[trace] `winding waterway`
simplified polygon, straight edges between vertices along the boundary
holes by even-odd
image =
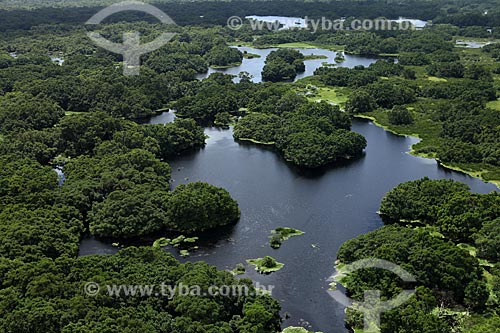
[[[328,296],[328,279],[334,272],[334,263],[339,246],[348,240],[382,226],[382,222],[376,212],[385,193],[400,183],[425,177],[454,179],[468,184],[474,192],[485,193],[498,189],[494,186],[464,174],[442,168],[433,160],[412,156],[407,153],[411,145],[417,142],[416,138],[396,136],[363,119],[354,119],[352,129],[366,137],[368,144],[365,155],[361,158],[344,164],[315,171],[304,171],[288,164],[273,149],[248,143],[238,143],[233,139],[232,130],[204,129],[209,138],[204,149],[171,161],[173,186],[194,181],[204,181],[227,189],[239,203],[241,210],[241,220],[234,226],[200,235],[199,248],[187,259],[179,257],[176,250],[169,250],[181,261],[205,261],[222,269],[232,269],[239,263],[245,263],[246,259],[257,258],[270,255],[286,265],[283,269],[270,275],[259,275],[248,265],[246,276],[261,284],[274,286],[273,296],[281,302],[283,313],[289,314],[282,327],[304,325],[312,330],[327,333],[347,332],[344,326],[344,308]],[[262,58],[245,60],[241,66],[225,70],[212,70],[236,75],[241,71],[248,71],[258,83],[265,57],[273,49],[263,50],[240,48],[240,50],[260,54]],[[279,250],[274,250],[267,244],[270,231],[278,227],[290,227],[305,231],[304,235],[287,240]],[[85,239],[81,244],[80,255],[115,253],[119,249],[93,239]],[[306,72],[301,77],[309,75],[325,61],[332,62],[336,52],[317,49],[300,50],[305,54],[325,54],[329,59],[306,61]],[[346,56],[346,61],[339,66],[369,65],[376,59]],[[175,116],[167,112],[149,119],[150,124],[159,124],[172,122]]]
[[[261,73],[264,66],[266,58],[272,51],[277,50],[277,48],[259,49],[243,46],[236,48],[242,52],[246,52],[249,54],[254,54],[261,57],[251,59],[245,58],[240,66],[222,69],[218,69],[210,68],[207,73],[199,74],[196,78],[201,79],[207,78],[211,74],[217,72],[236,76],[241,72],[248,72],[252,77],[252,81],[257,83],[262,81],[262,77]],[[322,66],[324,63],[335,64],[334,60],[337,52],[318,48],[310,48],[306,49],[302,48],[295,48],[306,56],[316,55],[317,56],[323,56],[326,58],[322,59],[306,60],[305,63],[306,68],[304,72],[297,75],[296,80],[313,75],[315,70]],[[352,68],[359,65],[362,65],[366,67],[377,61],[378,58],[350,55],[346,54],[343,62],[336,64],[337,67],[345,67]]]
[[[476,192],[485,193],[495,190],[495,186],[469,176],[442,168],[433,160],[411,156],[406,152],[418,139],[397,136],[385,131],[366,120],[354,119],[353,130],[365,136],[369,143],[364,157],[350,163],[314,172],[304,172],[288,164],[273,150],[252,144],[234,142],[232,131],[209,128],[205,130],[209,138],[204,149],[171,162],[174,185],[200,180],[226,188],[239,203],[241,210],[241,220],[235,226],[207,234],[201,235],[200,248],[187,259],[180,258],[173,252],[180,260],[205,261],[222,269],[231,269],[248,259],[270,255],[286,265],[283,269],[270,275],[259,275],[251,267],[247,267],[247,276],[264,285],[274,285],[273,295],[281,302],[284,312],[290,313],[290,318],[284,322],[284,326],[295,325],[307,321],[314,330],[329,333],[345,332],[343,321],[343,308],[327,295],[328,279],[334,271],[333,266],[338,248],[344,242],[383,225],[377,213],[382,196],[399,183],[427,176],[431,178],[449,178],[467,183]],[[296,228],[306,232],[303,236],[296,237],[286,241],[280,250],[273,250],[267,244],[270,231],[283,226]],[[100,253],[114,253],[117,249],[94,240],[83,240],[80,251],[81,255]],[[151,122],[159,122],[157,117]]]

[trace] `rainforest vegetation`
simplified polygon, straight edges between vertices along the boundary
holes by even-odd
[[[380,211],[387,225],[377,230],[344,243],[338,253],[338,259],[343,265],[365,258],[384,259],[400,265],[418,280],[416,287],[417,292],[410,302],[400,308],[382,314],[381,332],[449,332],[476,323],[476,327],[471,332],[489,327],[498,327],[500,292],[499,240],[500,234],[500,197],[497,192],[482,195],[471,193],[466,185],[450,180],[431,180],[426,178],[401,184],[389,192],[382,201]],[[397,276],[390,272],[377,269],[362,269],[346,277],[343,282],[348,288],[349,294],[356,299],[363,299],[363,290],[381,290],[383,296],[389,299],[400,293],[405,288]],[[350,311],[347,318],[348,325],[360,328],[363,324],[357,313]],[[480,314],[484,319],[478,320],[464,315],[464,311]],[[405,319],[405,313],[413,313],[411,322]]]
[[[368,141],[361,135],[351,131],[352,117],[370,117],[393,132],[419,136],[422,140],[412,151],[487,180],[500,181],[500,61],[500,9],[496,1],[402,1],[390,5],[386,1],[360,2],[348,0],[329,2],[279,1],[159,1],[158,6],[179,24],[164,26],[142,14],[122,13],[94,27],[83,23],[110,1],[104,0],[66,1],[10,1],[0,3],[0,332],[174,332],[275,333],[281,330],[280,304],[270,296],[256,291],[249,279],[238,279],[203,262],[181,263],[159,246],[128,246],[114,255],[78,256],[81,239],[92,236],[104,242],[142,241],[170,231],[190,235],[238,223],[241,212],[229,191],[201,181],[173,187],[171,161],[205,147],[204,125],[231,126],[235,140],[270,146],[288,163],[303,169],[314,169],[362,157]],[[382,315],[382,332],[493,332],[499,328],[500,270],[499,263],[500,200],[498,194],[474,194],[463,184],[450,181],[422,179],[397,186],[383,199],[380,212],[387,226],[344,243],[337,255],[342,264],[373,256],[400,264],[417,278],[417,294],[404,306]],[[360,31],[252,30],[248,23],[236,31],[225,26],[229,16],[264,15],[277,15],[339,18],[416,17],[434,22],[423,30],[391,31]],[[306,59],[300,51],[279,48],[269,54],[262,74],[266,82],[254,83],[247,72],[236,77],[216,72],[203,80],[197,79],[211,68],[236,66],[249,57],[230,45],[275,46],[287,43],[298,43],[345,51],[346,55],[376,56],[381,59],[370,66],[349,68],[324,66],[307,78],[291,83],[305,69]],[[237,297],[197,296],[152,297],[99,295],[87,298],[82,289],[89,280],[104,284],[197,284],[206,290],[211,286],[230,285],[247,286],[251,292]],[[97,47],[87,36],[87,31],[99,32],[111,41],[120,42],[124,31],[140,31],[143,43],[166,31],[177,33],[171,42],[141,58],[140,76],[124,77],[122,57]],[[345,282],[351,296],[359,300],[367,289],[382,289],[384,297],[392,297],[404,287],[387,272],[370,271],[349,276]],[[291,264],[266,256],[252,261],[260,272],[272,272]],[[146,118],[171,108],[178,116],[174,122],[162,125],[141,124]],[[456,48],[456,39],[478,38],[491,44],[479,49]],[[345,103],[303,93],[312,86],[319,95],[325,90],[346,94]],[[357,329],[363,323],[359,313],[348,311],[346,324]],[[282,228],[270,242],[276,248],[292,233]],[[59,178],[55,170],[64,172],[64,179]],[[303,331],[292,327],[286,332]]]

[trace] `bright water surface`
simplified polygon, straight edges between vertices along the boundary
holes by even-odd
[[[242,52],[246,52],[259,55],[261,58],[244,59],[240,66],[223,69],[216,69],[210,68],[207,73],[199,74],[196,78],[201,79],[207,78],[211,74],[217,72],[233,75],[237,75],[241,72],[247,72],[253,77],[252,82],[262,82],[262,77],[261,73],[265,63],[265,58],[273,51],[278,49],[276,48],[264,49],[258,49],[250,47],[236,47]],[[310,55],[325,56],[325,59],[307,60],[305,61],[306,71],[297,75],[296,80],[313,75],[315,70],[322,67],[323,63],[335,64],[334,59],[337,53],[329,50],[315,48],[307,49],[302,49],[298,48],[299,51],[306,56]],[[352,68],[358,65],[362,65],[366,67],[375,62],[377,58],[373,58],[346,54],[344,62],[336,64],[337,67],[345,67]]]

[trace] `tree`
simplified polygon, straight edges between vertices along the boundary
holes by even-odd
[[[279,81],[294,80],[298,73],[305,72],[304,55],[297,50],[289,49],[280,49],[271,52],[267,57],[262,73],[262,77],[264,81],[278,82]]]
[[[120,130],[124,127],[124,122],[118,119],[112,117],[104,113],[92,113],[88,114],[68,116],[63,118],[60,122],[57,127],[60,132],[60,149],[65,152],[68,156],[73,157],[85,154],[91,154],[95,147],[106,140],[111,140],[115,132]]]
[[[338,258],[344,265],[366,258],[375,258],[387,260],[404,267],[416,280],[419,286],[423,286],[436,291],[436,295],[445,299],[451,299],[461,304],[469,304],[472,293],[480,295],[475,306],[484,306],[484,293],[487,289],[484,284],[482,271],[477,260],[451,242],[432,236],[427,230],[415,229],[394,225],[383,227],[377,230],[358,237],[343,244],[338,253]],[[383,296],[390,298],[396,296],[402,289],[397,277],[389,271],[375,269],[361,269],[345,278],[345,282],[351,295],[355,299],[362,299],[365,290],[380,290]]]
[[[494,220],[500,217],[500,196],[495,192],[483,195],[477,194],[473,194],[466,192],[452,194],[439,208],[437,212],[437,219],[436,224],[441,232],[448,238],[456,242],[472,242],[474,234],[480,231],[485,223],[489,221]],[[493,232],[490,236],[494,236]]]
[[[162,125],[144,125],[142,129],[146,137],[155,139],[159,145],[158,157],[165,160],[179,155],[188,151],[194,150],[201,148],[205,145],[205,135],[202,127],[196,124],[195,120],[189,119],[181,119],[177,118],[173,123]]]
[[[59,136],[58,131],[51,129],[46,129],[42,130],[29,130],[16,132],[12,132],[3,136],[4,140],[0,140],[0,154],[5,155],[16,155],[21,158],[28,158],[36,161],[43,165],[48,165],[56,157],[58,152]]]
[[[102,201],[113,192],[130,190],[139,185],[144,185],[143,189],[150,191],[158,190],[167,192],[170,186],[169,182],[171,170],[169,165],[160,161],[150,152],[140,149],[135,149],[128,152],[94,157],[81,156],[68,162],[64,168],[66,180],[61,189],[62,191],[60,198],[61,202],[78,208],[82,214],[86,215],[93,207],[94,203]],[[117,196],[115,202],[119,201],[121,197]]]
[[[387,66],[391,67],[392,65],[384,61],[379,61],[376,66],[372,66],[368,69],[362,66],[357,66],[354,68],[338,67],[340,68],[319,67],[314,73],[315,76],[319,76],[320,80],[327,85],[344,87],[345,86],[356,88],[362,87],[374,82],[377,81],[379,75],[378,71],[382,72],[386,75]]]
[[[286,160],[296,165],[309,168],[316,168],[339,160],[352,158],[361,155],[366,145],[366,139],[359,134],[350,132],[351,120],[347,114],[341,111],[339,107],[325,102],[316,103],[304,102],[300,99],[295,103],[282,103],[280,98],[275,104],[280,109],[273,112],[280,115],[261,113],[251,113],[241,119],[235,127],[234,134],[235,138],[249,140],[260,143],[273,144],[284,156]],[[292,93],[291,100],[296,94]],[[282,96],[288,100],[289,96]]]
[[[438,207],[446,202],[449,196],[455,193],[461,193],[470,191],[468,185],[451,180],[441,179],[443,180],[432,180],[426,177],[422,179],[403,183],[397,186],[387,193],[381,202],[380,212],[385,218],[392,222],[397,222],[401,220],[420,220],[424,222],[429,221],[435,221]]]
[[[474,80],[478,80],[491,81],[493,78],[490,70],[489,70],[483,66],[475,64],[472,64],[465,69],[464,77],[470,79]]]
[[[10,55],[1,53],[3,54],[0,54],[0,69],[2,69],[10,67],[12,64],[13,63],[12,58]]]
[[[0,214],[0,257],[21,260],[28,262],[32,261],[36,262],[46,257],[55,259],[61,256],[68,256],[72,257],[76,256],[78,252],[80,236],[83,231],[83,226],[81,218],[76,210],[69,207],[58,208],[50,207],[33,208],[22,204],[4,206]]]
[[[266,63],[267,61],[271,62],[276,60],[281,59],[288,63],[289,64],[294,64],[298,61],[303,63],[304,55],[299,51],[293,49],[283,48],[271,52],[266,59]],[[297,70],[298,73],[301,70]]]
[[[397,76],[401,74],[403,72],[404,68],[401,64],[393,62],[395,61],[391,59],[390,59],[386,61],[384,60],[378,60],[374,63],[370,65],[368,69],[372,72],[378,76],[382,76],[386,77],[393,76]]]
[[[262,73],[262,77],[264,81],[278,82],[279,81],[293,80],[297,75],[296,71],[295,66],[288,63],[284,60],[280,59],[277,59],[272,61],[267,62],[263,69]]]
[[[366,140],[361,135],[340,129],[334,131],[329,135],[319,132],[299,132],[293,133],[287,136],[283,143],[278,146],[283,152],[285,159],[299,166],[310,168],[315,168],[326,165],[344,158],[355,157],[361,155],[363,150],[366,146]]]
[[[202,262],[181,264],[170,254],[163,250],[150,247],[128,247],[115,255],[75,257],[63,256],[55,260],[41,259],[30,263],[0,258],[0,279],[2,283],[0,293],[0,331],[22,332],[28,330],[40,332],[131,332],[139,330],[143,332],[200,332],[215,333],[235,331],[249,333],[257,326],[260,333],[276,333],[280,325],[280,304],[269,296],[259,294],[248,279],[237,280],[229,273]],[[112,295],[105,286],[132,286],[151,286],[153,294],[138,291],[133,293],[122,290]],[[101,285],[101,290],[94,296],[86,296],[82,288],[89,280]],[[228,285],[243,291],[230,293],[224,297],[213,295],[213,291]],[[185,295],[179,291],[182,285],[187,288],[199,287],[199,293]],[[169,293],[166,287],[177,288],[174,293]],[[165,283],[165,288],[160,287],[160,283]]]
[[[231,116],[229,113],[225,112],[224,113],[220,113],[215,116],[214,124],[217,126],[219,126],[225,128],[229,128],[229,124],[231,123]]]
[[[431,63],[429,55],[425,53],[401,53],[398,58],[400,64],[406,66],[423,66],[428,65]]]
[[[391,124],[396,125],[408,125],[413,123],[413,117],[410,111],[406,108],[402,106],[394,106],[388,113],[388,119]]]
[[[64,111],[49,99],[34,97],[25,93],[10,93],[0,98],[0,132],[6,133],[11,131],[32,129],[39,130],[46,128],[50,128],[57,124],[64,115]]]
[[[405,86],[401,84],[396,84],[382,80],[383,81],[378,81],[369,85],[365,88],[368,94],[370,94],[375,100],[378,106],[384,108],[389,109],[397,105],[402,105],[414,102],[416,100],[415,91],[411,87]]]
[[[411,69],[405,68],[402,72],[403,77],[408,80],[414,80],[418,77],[416,77],[416,73],[415,71]]]
[[[242,98],[242,94],[236,90],[236,86],[232,81],[232,77],[228,75],[223,75],[219,73],[214,73],[207,79],[202,82],[202,86],[198,89],[196,93],[185,95],[174,103],[173,106],[178,116],[192,118],[201,123],[205,123],[213,121],[217,113],[222,113],[224,112],[233,113],[238,111],[240,107]]]
[[[365,91],[361,90],[354,92],[346,103],[345,109],[347,113],[354,114],[365,113],[372,112],[375,108],[376,104],[374,98]]]
[[[471,315],[466,321],[463,326],[469,333],[480,333],[487,332],[498,333],[500,325],[500,316],[494,315]]]
[[[167,217],[167,227],[173,230],[184,232],[193,232],[207,230],[237,222],[240,216],[240,213],[237,202],[231,198],[230,194],[225,190],[206,183],[198,182],[178,186],[173,192],[168,202]]]
[[[261,265],[266,268],[271,268],[275,267],[277,262],[276,261],[275,259],[269,256],[265,256],[262,261]]]
[[[54,192],[57,187],[57,174],[49,167],[41,165],[37,162],[27,158],[20,158],[15,155],[0,155],[0,163],[2,167],[0,170],[0,212],[5,205],[14,204],[24,204],[35,208],[53,204],[54,196]]]
[[[465,290],[465,296],[464,303],[470,308],[474,311],[481,311],[485,309],[485,304],[489,297],[489,292],[487,286],[485,282],[480,280],[476,280],[468,284]]]
[[[427,67],[427,71],[430,75],[447,78],[464,78],[464,66],[459,62],[443,62],[441,63],[434,63]]]
[[[147,186],[137,186],[129,190],[118,190],[109,194],[103,202],[94,204],[88,216],[90,232],[94,235],[100,237],[109,237],[122,239],[127,238],[133,238],[145,236],[161,230],[165,227],[166,221],[166,213],[168,201],[168,192],[156,190]]]
[[[475,236],[474,234],[475,243],[478,249],[478,255],[483,258],[496,262],[500,261],[500,219],[496,219],[485,223],[479,232]]]
[[[403,305],[397,308],[382,314],[381,319],[381,332],[387,333],[401,331],[409,333],[418,333],[422,332],[435,333],[447,333],[451,331],[450,325],[443,319],[431,312],[437,307],[437,300],[429,288],[419,286],[416,289],[416,295]]]
[[[276,141],[278,130],[280,126],[280,118],[277,116],[272,114],[256,113],[250,113],[238,121],[234,128],[233,136],[237,139],[251,139],[255,141],[266,143],[271,143]]]
[[[212,48],[205,56],[208,62],[212,66],[223,66],[234,65],[242,62],[243,58],[243,54],[238,50],[239,49],[228,47],[224,45]]]
[[[496,247],[491,248],[489,241],[484,242],[485,234],[494,241],[496,228],[495,224],[489,225],[487,223],[500,217],[500,197],[495,192],[490,194],[474,194],[469,192],[469,188],[465,185],[454,181],[446,180],[432,180],[425,178],[420,180],[404,183],[399,185],[388,193],[382,201],[380,212],[386,222],[417,221],[422,224],[434,227],[447,238],[455,242],[470,242],[474,237],[478,237],[479,243],[484,245],[484,249],[489,253],[492,249],[494,254]],[[484,224],[486,228],[480,232]]]

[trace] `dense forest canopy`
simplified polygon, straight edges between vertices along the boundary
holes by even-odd
[[[432,20],[438,23],[449,23],[459,26],[486,26],[491,27],[500,26],[498,0],[481,1],[470,1],[464,0],[454,1],[448,0],[416,1],[394,1],[390,0],[370,1],[335,0],[331,1],[270,0],[266,1],[208,1],[158,0],[156,1],[145,1],[153,4],[171,16],[177,24],[186,25],[210,25],[214,24],[225,25],[228,17],[237,16],[244,17],[248,15],[278,15],[298,17],[323,17],[336,18],[353,16],[372,18],[381,17],[396,18],[400,16],[407,17],[415,17],[425,20]],[[17,29],[28,29],[39,24],[83,23],[100,9],[115,2],[110,0],[85,0],[55,1],[51,0],[35,1],[27,1],[11,0],[0,3],[0,30]],[[117,14],[116,17],[139,20],[149,19],[146,15]],[[32,9],[37,9],[37,15],[30,15]],[[484,11],[488,11],[488,15],[484,15]]]
[[[343,265],[362,259],[371,258],[383,259],[399,264],[417,279],[416,296],[401,308],[382,314],[381,332],[449,332],[461,325],[462,318],[460,312],[464,310],[480,313],[485,318],[476,322],[476,327],[466,332],[493,327],[498,328],[499,320],[498,314],[500,295],[499,255],[500,209],[498,192],[482,195],[471,193],[465,184],[449,180],[432,180],[426,178],[401,184],[389,192],[382,201],[380,213],[384,215],[387,225],[375,231],[358,237],[343,244],[338,253],[338,258]],[[359,270],[342,280],[352,297],[362,300],[364,290],[379,290],[389,299],[401,292],[404,287],[394,273],[372,268]],[[346,321],[353,327],[362,327],[359,316],[351,310]],[[408,321],[405,315],[411,313],[412,320]],[[471,319],[471,326],[476,319]]]
[[[250,280],[236,280],[230,273],[218,271],[204,263],[181,264],[162,250],[131,247],[113,256],[94,256],[75,258],[63,256],[56,260],[40,259],[31,263],[4,258],[0,259],[1,313],[0,327],[3,331],[22,332],[114,332],[132,331],[153,332],[233,332],[234,328],[241,332],[276,332],[279,328],[279,304],[270,297],[256,292]],[[92,298],[82,296],[83,281],[95,281],[117,285],[128,285],[133,284],[154,285],[160,281],[168,281],[174,285],[199,285],[206,293],[211,285],[247,286],[249,296],[240,295],[232,297],[176,295],[171,298],[167,297],[115,296],[102,294]]]
[[[166,232],[183,233],[178,239],[196,240],[195,233],[237,224],[242,212],[229,191],[201,181],[172,187],[170,161],[205,147],[204,126],[213,125],[232,130],[235,140],[270,146],[285,162],[302,169],[319,169],[362,157],[368,143],[362,135],[351,131],[352,117],[369,117],[398,134],[419,135],[422,140],[412,151],[487,180],[500,181],[500,42],[500,4],[496,1],[257,1],[152,1],[173,18],[178,25],[161,25],[144,14],[123,13],[94,27],[83,26],[85,21],[110,2],[99,0],[71,1],[8,1],[0,3],[0,256],[0,332],[174,332],[275,333],[281,330],[280,304],[270,296],[256,291],[249,279],[237,279],[204,263],[181,263],[159,246],[126,247],[115,255],[78,257],[81,238],[92,236],[106,242],[141,242]],[[405,306],[383,314],[381,332],[477,333],[498,331],[500,290],[500,197],[498,193],[474,194],[462,183],[426,178],[398,185],[383,198],[380,211],[386,226],[346,242],[337,254],[341,265],[374,256],[399,264],[417,277],[416,294]],[[421,30],[386,31],[270,30],[253,31],[248,23],[239,30],[226,28],[227,17],[268,14],[316,18],[397,18],[401,16],[433,21]],[[102,294],[94,298],[83,295],[82,286],[89,281],[114,284],[198,284],[205,290],[211,286],[233,285],[249,287],[250,294],[231,297],[112,297]],[[123,57],[95,46],[85,33],[92,30],[115,42],[121,42],[124,31],[139,31],[143,42],[150,41],[165,31],[177,33],[171,42],[142,57],[140,76],[123,76]],[[311,76],[291,83],[304,70],[308,60],[300,51],[281,47],[294,45],[341,50],[347,55],[378,57],[372,65],[349,68],[326,63]],[[390,273],[367,269],[343,280],[351,297],[360,300],[367,289],[379,289],[387,299],[406,287]],[[266,82],[254,83],[248,72],[235,76],[214,73],[201,80],[197,79],[211,68],[233,67],[252,55],[239,51],[234,45],[278,48],[267,57],[262,76]],[[175,111],[177,118],[173,123],[157,125],[141,124],[148,117],[167,110]],[[456,40],[473,38],[489,44],[479,49],[457,47]],[[357,329],[363,325],[360,313],[348,310],[346,324]],[[55,168],[64,172],[64,181],[58,177]]]

